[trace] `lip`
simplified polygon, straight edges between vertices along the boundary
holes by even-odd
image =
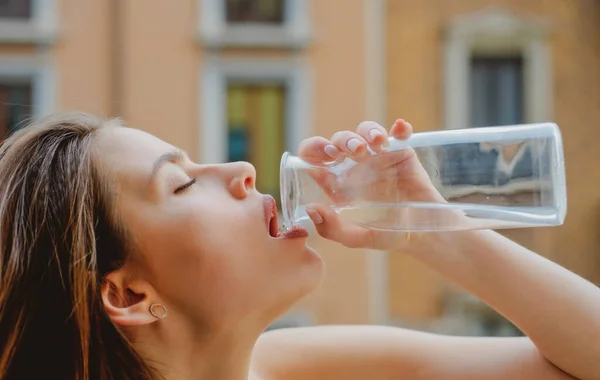
[[[279,228],[278,223],[278,214],[276,208],[276,203],[275,199],[271,196],[265,195],[264,198],[264,215],[268,232],[271,237],[277,237]]]
[[[275,199],[269,195],[264,195],[263,205],[264,203],[264,217],[267,230],[271,238],[276,239],[288,239],[306,237],[308,236],[308,231],[304,228],[300,226],[295,226],[285,231],[280,234],[279,231],[277,205]]]

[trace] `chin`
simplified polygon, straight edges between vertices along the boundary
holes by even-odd
[[[295,307],[304,299],[313,293],[318,288],[322,281],[322,276],[316,276],[310,280],[312,281],[306,281],[301,284],[295,284],[294,288],[284,293],[280,293],[278,302],[271,308],[269,313],[270,317],[269,323],[271,323],[289,312]]]
[[[311,292],[320,286],[324,277],[324,262],[321,256],[312,248],[305,245],[304,248],[305,259],[302,264],[301,272],[300,276],[304,284],[305,281],[307,288],[307,293]]]
[[[314,250],[308,247],[304,247],[304,253],[307,259],[291,268],[280,268],[279,275],[270,288],[275,293],[271,293],[271,301],[274,301],[267,310],[266,315],[268,320],[268,324],[272,323],[295,307],[298,303],[315,291],[322,283],[324,276],[324,262]]]
[[[280,254],[287,254],[295,256],[291,265],[290,272],[285,276],[286,282],[289,281],[290,288],[297,289],[304,293],[309,293],[318,287],[322,282],[324,275],[324,261],[320,255],[312,248],[304,244],[301,248],[292,250],[296,252],[286,251],[288,252],[280,252]]]
[[[272,239],[271,251],[270,255],[277,257],[278,266],[276,280],[281,282],[277,287],[281,289],[286,293],[290,293],[290,298],[302,298],[320,286],[324,276],[324,262],[321,256],[311,247],[307,246],[307,240],[304,236],[291,239]]]
[[[301,260],[297,269],[300,283],[305,284],[309,292],[320,286],[324,276],[325,266],[323,258],[312,248],[306,245],[302,247]]]

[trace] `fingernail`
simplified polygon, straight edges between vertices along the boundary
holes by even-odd
[[[328,156],[334,159],[338,157],[341,152],[335,146],[330,144],[331,145],[326,145],[324,148],[324,153]]]
[[[368,135],[371,142],[372,142],[379,136],[383,134],[379,131],[379,130],[374,128],[370,130]]]
[[[358,148],[362,145],[361,141],[355,138],[351,138],[347,143],[347,146],[350,151],[354,153],[355,153]]]
[[[314,224],[319,224],[323,223],[323,219],[321,215],[316,210],[312,209],[306,209],[306,211],[309,217],[310,217]]]

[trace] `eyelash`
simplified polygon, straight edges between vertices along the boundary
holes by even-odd
[[[179,186],[175,191],[175,193],[178,193],[185,190],[193,185],[197,182],[197,179],[195,177],[188,182],[183,185]]]

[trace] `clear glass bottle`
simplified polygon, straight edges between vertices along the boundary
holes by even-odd
[[[355,159],[344,158],[321,166],[314,166],[286,152],[281,159],[280,182],[283,219],[287,228],[300,224],[311,223],[304,209],[308,204],[318,203],[327,205],[348,221],[370,229],[389,231],[444,231],[555,226],[564,223],[567,208],[565,174],[562,140],[558,125],[551,123],[488,127],[415,133],[407,140],[390,139],[381,151],[370,150],[366,155]]]

